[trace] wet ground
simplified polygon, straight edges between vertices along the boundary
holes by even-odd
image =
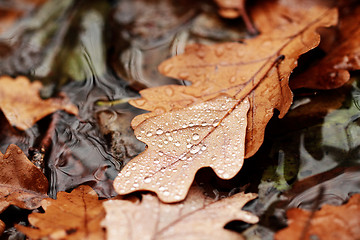
[[[130,126],[131,118],[144,112],[129,105],[128,100],[138,97],[138,91],[145,88],[169,84],[189,84],[164,77],[157,72],[157,65],[167,58],[182,53],[187,44],[196,42],[207,43],[230,41],[240,41],[248,36],[241,20],[225,20],[218,17],[215,6],[210,1],[164,1],[147,0],[99,1],[83,1],[63,0],[60,4],[50,1],[39,7],[26,12],[24,19],[0,35],[0,75],[23,75],[42,81],[44,88],[41,94],[45,99],[64,91],[79,108],[79,113],[76,117],[60,111],[43,119],[30,129],[23,132],[11,127],[4,116],[0,113],[0,151],[4,152],[10,143],[15,143],[35,162],[42,168],[50,181],[50,196],[55,197],[58,191],[68,191],[82,184],[91,185],[101,197],[106,198],[116,195],[112,187],[112,181],[123,166],[132,158],[145,149],[145,145],[136,139]],[[340,89],[326,91],[296,90],[293,107],[284,119],[273,119],[267,127],[264,144],[256,155],[246,160],[243,168],[235,178],[229,181],[219,180],[210,169],[203,169],[197,174],[196,181],[202,184],[210,195],[221,197],[244,189],[251,192],[258,192],[260,197],[245,207],[261,217],[260,224],[252,226],[238,222],[228,224],[229,228],[241,231],[250,239],[271,239],[273,232],[286,225],[285,210],[296,206],[314,211],[326,203],[340,205],[360,189],[359,146],[360,122],[358,78],[354,72],[352,81]],[[2,214],[8,222],[17,221],[8,216],[20,210],[10,209]],[[19,7],[0,0],[0,9],[15,9]],[[16,235],[11,228],[3,238]],[[27,212],[19,211],[26,217]]]

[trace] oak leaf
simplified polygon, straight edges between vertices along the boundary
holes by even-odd
[[[70,193],[62,192],[58,192],[56,200],[50,198],[44,199],[41,204],[46,213],[31,213],[28,218],[30,223],[37,228],[32,228],[18,225],[15,227],[32,239],[39,239],[43,238],[56,239],[105,239],[105,233],[100,224],[105,216],[105,211],[102,205],[103,201],[99,200],[95,191],[90,187],[85,185],[81,185]]]
[[[159,67],[160,72],[170,77],[183,79],[193,82],[191,86],[172,85],[152,88],[141,91],[142,98],[130,102],[136,107],[152,112],[138,116],[131,121],[137,138],[148,144],[148,149],[130,161],[119,174],[114,183],[115,190],[120,194],[124,194],[139,190],[148,190],[156,192],[162,201],[173,202],[184,199],[198,169],[204,167],[211,166],[220,178],[230,179],[240,170],[244,157],[249,157],[255,153],[262,144],[266,125],[272,116],[274,108],[280,111],[279,117],[284,117],[292,102],[292,93],[288,85],[289,75],[297,63],[298,57],[318,45],[320,40],[316,28],[335,24],[337,19],[337,10],[324,7],[314,7],[314,9],[304,9],[298,12],[294,21],[280,22],[276,29],[263,33],[255,38],[246,40],[242,43],[225,43],[209,46],[197,44],[188,46],[184,54],[165,61]],[[281,8],[277,14],[283,14],[285,8]]]
[[[77,107],[70,103],[67,98],[53,98],[44,100],[40,98],[39,91],[42,87],[41,83],[37,81],[30,83],[29,79],[21,76],[14,79],[7,76],[0,77],[0,107],[4,114],[11,124],[22,130],[29,128],[36,122],[42,118],[58,110],[64,110],[72,114],[77,115],[78,111]]]
[[[107,214],[103,223],[107,229],[107,239],[158,239],[184,239],[189,240],[194,239],[242,239],[240,234],[224,229],[224,225],[230,221],[239,220],[249,223],[256,223],[259,219],[254,215],[241,209],[246,203],[257,197],[256,194],[250,193],[246,194],[240,193],[234,195],[217,201],[205,196],[199,187],[192,187],[185,201],[175,204],[165,204],[161,202],[154,195],[148,194],[142,195],[142,201],[133,202],[124,200],[111,200],[103,203]]]
[[[340,14],[340,21],[338,26],[336,40],[332,45],[325,57],[321,59],[318,63],[311,67],[309,69],[290,81],[290,85],[292,89],[302,88],[325,89],[337,88],[343,85],[350,79],[350,75],[349,71],[360,70],[360,45],[358,44],[360,39],[360,6],[358,5],[351,10],[347,9]]]
[[[18,146],[11,144],[6,150],[5,154],[0,153],[0,213],[4,211],[8,206],[13,205],[22,208],[31,210],[39,207],[41,200],[47,197],[48,181],[42,172],[32,163],[28,159]]]
[[[360,194],[355,194],[350,198],[349,202],[344,205],[340,206],[323,205],[321,209],[313,213],[309,211],[303,210],[298,208],[294,208],[287,211],[287,215],[289,223],[288,227],[276,233],[275,239],[279,240],[286,239],[319,239],[334,240],[341,239],[345,240],[349,239],[359,239],[360,237]]]

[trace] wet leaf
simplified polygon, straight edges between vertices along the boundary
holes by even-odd
[[[6,150],[5,154],[0,153],[0,213],[4,211],[8,206],[13,205],[26,209],[35,209],[39,207],[41,200],[47,197],[48,185],[48,180],[40,170],[33,164],[32,164],[18,146],[12,144]]]
[[[78,111],[76,106],[72,105],[67,99],[66,97],[62,98],[53,98],[44,100],[40,98],[39,94],[42,84],[36,81],[32,83],[25,77],[18,77],[15,79],[6,76],[0,77],[0,107],[11,124],[22,130],[24,130],[32,126],[36,122],[42,118],[58,110],[64,110],[72,114],[76,115]]]
[[[360,228],[358,227],[360,223],[360,194],[355,194],[350,198],[349,202],[341,206],[324,205],[321,209],[312,213],[312,212],[296,208],[288,210],[287,214],[289,221],[289,226],[286,228],[276,233],[275,239],[279,240],[284,239],[324,239],[328,240],[345,239],[360,239]]]
[[[315,32],[318,27],[336,23],[337,14],[335,9],[314,7],[314,11],[306,10],[297,14],[303,14],[301,21],[288,22],[243,43],[226,43],[209,46],[197,44],[188,46],[184,54],[172,58],[159,65],[159,71],[168,76],[191,81],[192,86],[180,86],[174,85],[152,88],[141,91],[142,98],[130,102],[135,106],[152,112],[135,117],[132,123],[137,137],[148,144],[148,149],[130,162],[115,180],[114,185],[118,193],[124,194],[138,190],[154,190],[162,200],[168,202],[180,201],[184,198],[197,170],[208,166],[212,167],[219,177],[226,179],[233,177],[241,168],[244,156],[251,157],[262,144],[266,125],[272,116],[274,107],[280,111],[279,117],[284,117],[292,102],[292,94],[288,85],[288,78],[300,55],[319,44],[319,35]],[[282,7],[280,14],[285,11]]]
[[[336,39],[327,53],[325,57],[321,59],[318,63],[311,67],[306,71],[299,75],[290,82],[292,89],[301,88],[326,89],[338,88],[348,81],[349,81],[350,77],[349,71],[360,70],[360,47],[358,43],[360,38],[360,6],[358,5],[351,9],[347,8],[343,10],[340,16],[340,21],[338,26]]]
[[[16,228],[26,234],[29,238],[34,239],[48,238],[51,239],[105,239],[105,233],[100,224],[105,215],[104,209],[102,205],[102,201],[98,199],[97,193],[88,186],[82,185],[77,188],[70,193],[63,192],[59,192],[56,200],[48,198],[43,200],[41,204],[46,213],[32,213],[29,217],[29,221],[35,228],[33,228],[17,225]]]
[[[257,197],[256,194],[248,193],[249,194],[239,193],[227,198],[221,199],[217,201],[205,196],[200,188],[196,187],[192,187],[185,201],[177,204],[165,204],[159,201],[154,195],[146,194],[142,196],[142,201],[133,202],[124,200],[111,200],[104,203],[106,211],[106,216],[103,224],[107,229],[107,239],[114,239],[196,239],[242,239],[240,234],[224,229],[224,225],[230,221],[239,220],[249,223],[256,223],[259,219],[254,215],[241,209],[246,203]]]
[[[135,189],[146,189],[156,192],[161,200],[167,202],[179,201],[184,199],[198,169],[211,166],[220,178],[227,179],[234,177],[243,165],[244,143],[246,128],[246,117],[249,107],[249,100],[241,103],[237,100],[224,95],[212,100],[174,111],[152,118],[140,125],[135,132],[137,138],[148,144],[147,150],[129,162],[114,181],[115,188],[119,193],[123,194]],[[229,112],[233,105],[234,109]]]

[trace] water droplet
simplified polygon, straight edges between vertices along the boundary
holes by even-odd
[[[244,56],[244,52],[240,50],[237,52],[237,56],[239,57],[243,57]]]
[[[194,145],[191,144],[187,144],[187,148],[190,148]]]
[[[199,139],[201,137],[199,135],[195,133],[194,135],[193,133],[192,139],[195,141]]]
[[[171,137],[168,137],[169,142],[170,141],[173,141],[173,137],[169,136]]]
[[[167,144],[170,143],[166,140],[164,140],[164,144]]]
[[[226,174],[223,174],[224,179],[225,178],[229,178],[230,177],[229,174],[225,173]]]
[[[136,170],[136,166],[134,166],[130,169],[132,170]]]
[[[184,124],[183,123],[182,128],[187,128],[187,126],[188,125]]]
[[[127,172],[123,175],[126,177],[129,177],[131,174],[131,172]]]
[[[160,188],[159,186],[159,191],[164,191],[166,188],[162,186]]]
[[[154,164],[159,164],[160,162],[160,160],[156,159],[155,161],[154,159]]]
[[[194,146],[190,151],[190,153],[195,154],[199,152],[200,151],[200,147],[198,146]]]
[[[154,109],[154,112],[158,115],[165,113],[165,109],[162,107],[158,107]]]
[[[204,51],[200,50],[196,52],[196,54],[199,58],[203,59],[205,57],[206,53]]]
[[[152,179],[149,177],[145,177],[144,179],[144,183],[150,183]]]
[[[219,174],[223,174],[224,172],[224,170],[220,169],[222,170],[218,170],[218,172]]]
[[[164,194],[164,196],[169,196],[170,194],[170,192],[166,191],[162,194]]]
[[[139,99],[134,101],[136,105],[141,106],[143,106],[146,102],[147,101],[143,99]]]
[[[215,127],[217,127],[219,125],[220,121],[217,119],[215,119],[212,125]]]
[[[143,138],[139,135],[135,137],[139,140],[140,140]]]
[[[146,135],[147,137],[151,137],[152,135],[151,131],[150,133],[149,131]]]
[[[215,53],[217,57],[221,57],[224,53],[224,48],[221,46],[220,46],[215,49]]]
[[[191,122],[189,123],[189,127],[191,127],[195,126],[195,124]]]
[[[175,144],[174,142],[175,146],[180,146],[180,142],[175,142]]]
[[[176,199],[174,200],[180,200],[182,198],[178,195],[177,194],[174,198]]]
[[[179,78],[183,79],[187,79],[189,77],[189,73],[187,72],[180,72],[178,75]]]
[[[207,147],[205,146],[207,145],[203,145],[201,148],[202,151],[205,151]]]
[[[174,91],[171,87],[167,87],[166,89],[165,87],[165,92],[167,96],[173,96],[174,95]]]
[[[160,128],[156,130],[156,134],[159,135],[161,135],[163,132],[164,131]]]
[[[170,72],[173,67],[173,64],[169,64],[171,63],[167,64],[166,64],[163,69],[163,72],[166,74]]]
[[[159,156],[163,156],[165,154],[161,151],[158,152]]]
[[[140,186],[139,185],[138,183],[134,183],[133,186],[134,187],[136,188]]]
[[[207,126],[208,125],[207,122],[203,122],[202,121],[201,126]]]

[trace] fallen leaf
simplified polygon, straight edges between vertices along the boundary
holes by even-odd
[[[172,85],[152,88],[141,91],[142,98],[130,102],[134,106],[150,111],[133,119],[132,124],[138,139],[148,143],[148,149],[130,161],[119,174],[114,183],[115,190],[120,194],[124,194],[139,190],[148,190],[156,192],[162,201],[173,202],[184,199],[198,169],[210,165],[221,179],[230,179],[240,170],[244,157],[251,157],[262,144],[266,125],[272,116],[274,107],[280,111],[280,118],[286,114],[292,102],[292,93],[288,85],[289,74],[296,65],[298,57],[318,45],[320,40],[316,29],[321,26],[328,26],[336,23],[338,12],[334,9],[315,7],[296,14],[302,14],[302,19],[281,25],[269,32],[265,32],[255,38],[247,40],[243,43],[225,43],[209,46],[197,44],[188,46],[184,54],[165,61],[159,67],[160,72],[168,76],[191,81],[191,86]],[[286,10],[282,9],[279,14]]]
[[[41,83],[37,81],[31,83],[26,77],[17,77],[15,80],[7,76],[0,77],[0,107],[11,124],[22,130],[29,128],[36,122],[42,118],[58,110],[64,110],[71,114],[77,115],[78,111],[77,107],[70,103],[67,98],[53,98],[44,100],[40,98],[39,91],[42,87]]]
[[[177,204],[165,204],[161,202],[154,195],[148,194],[142,195],[142,201],[133,202],[125,200],[111,200],[104,203],[106,214],[103,224],[107,230],[107,238],[110,239],[179,239],[243,239],[240,234],[224,229],[224,225],[230,221],[239,220],[249,223],[254,223],[258,222],[258,217],[241,209],[246,203],[257,197],[256,194],[250,193],[247,194],[239,193],[227,198],[222,199],[218,201],[205,196],[200,188],[196,187],[192,187],[185,201]]]
[[[103,201],[99,200],[95,191],[90,187],[85,185],[81,185],[70,193],[62,192],[58,192],[56,200],[50,198],[44,199],[41,204],[46,213],[31,213],[28,218],[30,223],[37,228],[33,228],[17,225],[16,228],[27,235],[30,239],[39,239],[43,238],[56,239],[105,239],[105,233],[100,224],[105,216],[105,212],[102,205]]]
[[[48,185],[48,180],[40,170],[33,164],[32,164],[18,146],[12,144],[6,150],[5,154],[0,153],[0,213],[4,211],[8,206],[13,205],[26,209],[35,209],[39,207],[41,200],[47,197]]]
[[[338,32],[337,41],[335,41],[325,57],[321,59],[318,63],[311,67],[306,71],[300,74],[289,82],[292,89],[302,88],[323,89],[328,89],[337,88],[349,81],[350,77],[349,71],[360,70],[360,45],[358,44],[360,37],[360,6],[358,5],[351,9],[348,9],[340,15],[340,20],[338,28]]]
[[[350,198],[349,202],[344,205],[340,206],[323,205],[321,209],[315,212],[306,211],[298,208],[294,208],[287,211],[287,216],[289,220],[289,226],[286,228],[276,233],[275,239],[279,240],[284,239],[318,239],[335,240],[339,239],[346,240],[359,239],[360,237],[360,194],[355,194]]]

